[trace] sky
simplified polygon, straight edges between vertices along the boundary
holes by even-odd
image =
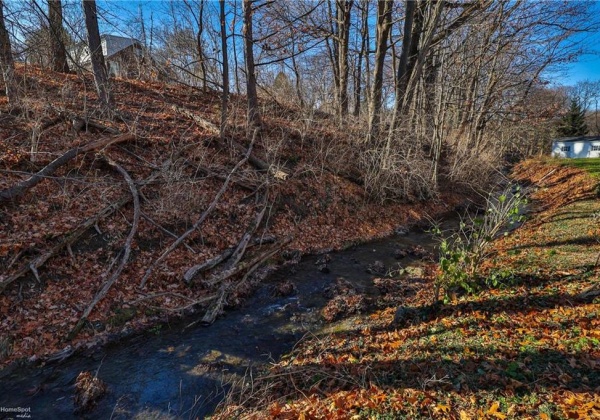
[[[562,67],[560,71],[551,72],[547,72],[545,76],[553,85],[565,85],[569,86],[574,85],[579,81],[590,80],[595,81],[600,80],[600,32],[596,33],[587,33],[580,35],[585,46],[587,53],[578,57],[573,63]],[[140,5],[143,10],[144,15],[147,20],[152,12],[156,18],[165,12],[168,2],[159,0],[98,0],[98,6],[113,15],[112,17],[118,17],[124,20],[131,20],[139,17]],[[600,15],[600,0],[595,0],[593,8],[597,10],[598,15]],[[121,32],[116,28],[107,28],[105,23],[103,30],[114,33]],[[135,34],[124,34],[122,35],[135,36]],[[208,7],[216,7],[216,4],[212,4]],[[131,31],[132,28],[128,28],[124,31]],[[280,0],[283,1],[293,1],[291,0]],[[102,27],[103,22],[100,22]]]

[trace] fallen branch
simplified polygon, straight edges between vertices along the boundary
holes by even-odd
[[[131,245],[138,228],[140,216],[140,205],[139,194],[133,180],[127,171],[108,157],[104,157],[107,163],[118,171],[124,178],[130,190],[133,200],[134,207],[133,222],[128,236],[125,242],[120,263],[109,279],[98,292],[86,309],[76,325],[67,336],[67,340],[72,340],[77,334],[86,322],[88,317],[98,302],[107,294],[109,290],[119,277],[121,273],[128,261],[131,251]]]
[[[201,215],[191,228],[186,231],[167,248],[155,262],[150,265],[143,277],[140,283],[140,288],[143,288],[154,269],[174,250],[190,235],[201,225],[212,212],[222,196],[225,192],[229,184],[234,173],[247,161],[250,154],[256,138],[257,132],[256,130],[250,145],[243,158],[234,166],[209,206]]]
[[[231,277],[230,273],[236,271],[236,267],[243,257],[254,232],[260,224],[266,211],[268,194],[266,192],[263,201],[263,205],[261,209],[258,213],[254,221],[250,225],[242,237],[238,245],[231,255],[231,256],[224,268],[221,272],[214,274],[205,282],[209,284],[219,283],[221,278],[227,278]]]
[[[50,163],[42,169],[25,180],[12,187],[0,191],[0,202],[13,200],[22,195],[28,190],[38,184],[46,177],[51,175],[59,168],[75,158],[82,153],[107,147],[111,145],[135,139],[135,135],[127,133],[116,137],[98,139],[82,146],[71,149]]]
[[[220,136],[220,130],[216,125],[184,108],[173,105],[173,110],[180,113],[188,118],[192,119],[197,125],[203,128],[213,135]],[[276,168],[263,160],[252,154],[248,158],[249,163],[258,169],[269,172],[274,178],[285,180],[290,174]],[[229,139],[231,145],[243,153],[245,151],[245,147],[233,139]]]
[[[200,321],[203,325],[209,325],[213,323],[227,302],[227,298],[230,293],[244,284],[247,280],[261,265],[280,251],[282,247],[291,241],[291,237],[290,237],[273,247],[268,251],[256,257],[244,266],[247,270],[243,278],[233,287],[230,283],[224,282],[219,289],[218,298],[211,304],[203,317]]]
[[[225,251],[218,255],[192,267],[187,270],[183,277],[184,281],[189,285],[197,275],[205,271],[207,271],[215,267],[219,264],[228,259],[234,253],[235,249],[233,247],[225,250]],[[257,245],[261,245],[275,242],[275,238],[271,236],[264,238],[256,238],[252,243],[248,245],[248,248]]]
[[[243,261],[232,268],[232,269],[224,271],[215,276],[213,276],[209,279],[204,281],[203,284],[208,287],[212,287],[219,283],[250,269],[256,265],[261,263],[273,256],[280,251],[282,247],[291,241],[291,238],[287,238],[280,243],[275,244],[270,249],[248,261]]]
[[[215,267],[222,262],[229,258],[234,253],[234,248],[228,248],[222,253],[200,264],[195,265],[187,270],[183,277],[184,281],[188,284],[191,284],[195,276],[200,273],[211,269]]]
[[[40,267],[49,259],[57,254],[63,249],[76,242],[79,238],[99,221],[113,213],[131,201],[131,197],[127,196],[106,207],[94,216],[85,221],[65,237],[66,238],[51,248],[51,249],[35,258],[22,264],[18,270],[14,273],[0,282],[0,294],[4,291],[6,287],[30,271],[34,272]]]

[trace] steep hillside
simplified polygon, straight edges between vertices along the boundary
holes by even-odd
[[[269,267],[285,258],[292,260],[302,253],[340,247],[393,233],[395,229],[450,210],[464,198],[448,191],[427,202],[382,205],[368,201],[356,170],[358,127],[339,128],[328,115],[308,114],[271,102],[263,103],[264,129],[258,137],[247,136],[243,124],[245,112],[244,98],[232,97],[224,142],[213,132],[220,119],[220,100],[217,92],[202,92],[183,86],[120,79],[113,82],[118,118],[109,121],[98,112],[92,80],[33,68],[17,69],[25,98],[19,112],[7,114],[5,98],[0,98],[0,283],[0,364],[22,359],[32,360],[57,353],[67,355],[80,346],[90,346],[173,317],[215,309],[206,316],[209,323],[222,309],[221,303],[236,304],[269,269],[258,269],[263,262]],[[193,266],[209,262],[234,246],[240,250],[211,271],[204,265],[205,273],[186,283],[182,276]],[[250,160],[243,159],[252,142]],[[272,176],[282,170],[287,176]],[[247,247],[242,239],[251,237]]]

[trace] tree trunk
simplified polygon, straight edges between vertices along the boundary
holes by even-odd
[[[337,46],[336,50],[338,55],[336,62],[338,66],[339,83],[337,95],[338,97],[338,115],[341,121],[348,113],[348,77],[349,69],[348,62],[349,40],[351,12],[353,0],[336,0],[336,13],[337,31],[336,38]]]
[[[246,74],[247,105],[248,109],[247,118],[247,123],[249,132],[256,127],[260,127],[261,123],[261,119],[259,109],[257,92],[255,68],[253,49],[254,43],[253,37],[252,6],[253,0],[243,0],[243,32],[245,52]]]
[[[222,83],[221,108],[220,137],[222,140],[224,137],[224,132],[227,119],[228,109],[229,87],[229,72],[227,46],[227,34],[225,8],[225,0],[219,0],[220,10],[220,33],[221,39],[222,61]]]
[[[402,48],[397,71],[396,104],[395,102],[396,110],[401,105],[408,82],[408,76],[407,72],[408,68],[408,59],[412,44],[412,34],[416,2],[417,1],[406,0],[405,16],[403,32]]]
[[[354,101],[354,105],[353,116],[358,117],[360,113],[362,98],[361,100],[362,88],[362,73],[363,59],[366,54],[366,51],[368,46],[367,42],[368,38],[368,16],[369,0],[363,0],[361,7],[361,29],[360,33],[361,37],[361,45],[359,51],[355,72],[354,91],[355,96]]]
[[[198,58],[201,71],[202,87],[205,93],[207,89],[207,73],[203,42],[202,40],[204,23],[204,10],[205,0],[200,0],[199,9],[198,26],[198,30],[196,38],[197,46]]]
[[[382,100],[383,77],[385,58],[388,47],[387,43],[392,21],[391,16],[393,0],[379,0],[378,6],[375,66],[373,77],[373,85],[371,99],[371,106],[369,126],[369,136],[371,140],[378,136],[381,116]]]
[[[83,0],[83,5],[88,42],[92,67],[96,88],[100,102],[106,111],[111,112],[113,105],[112,97],[108,83],[108,76],[101,44],[101,40],[98,25],[97,10],[95,0]]]
[[[61,0],[48,0],[48,14],[51,37],[51,55],[52,53],[51,65],[52,69],[57,72],[68,73],[69,69],[65,44],[65,35],[63,27],[63,16]]]
[[[14,106],[18,100],[18,92],[14,72],[14,64],[8,30],[5,25],[4,14],[3,10],[4,8],[3,0],[0,0],[0,70],[5,84],[6,94],[10,106]]]

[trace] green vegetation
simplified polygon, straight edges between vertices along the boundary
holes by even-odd
[[[583,158],[579,159],[569,159],[561,160],[561,163],[565,166],[578,168],[586,171],[595,177],[600,178],[600,158]]]
[[[586,135],[589,130],[585,121],[585,111],[577,99],[572,99],[568,113],[562,118],[561,123],[557,130],[559,135],[564,137],[581,136]]]

